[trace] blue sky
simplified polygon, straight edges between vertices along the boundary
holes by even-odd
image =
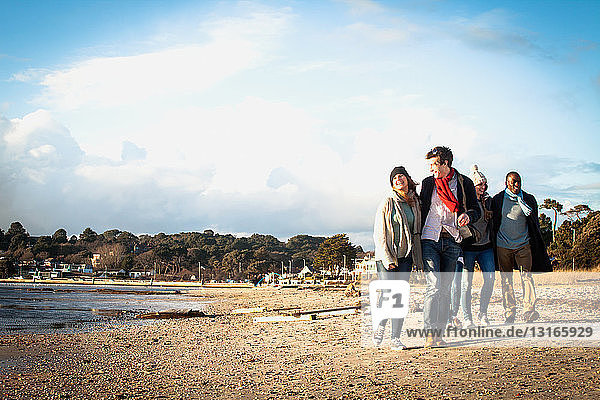
[[[405,165],[416,181],[428,176],[424,155],[433,145],[449,145],[455,153],[455,166],[466,174],[474,163],[487,175],[492,194],[502,189],[505,173],[515,169],[523,175],[524,187],[541,201],[550,196],[569,206],[583,203],[600,209],[600,27],[600,2],[590,1],[488,1],[484,2],[428,1],[379,2],[357,0],[324,2],[278,1],[259,2],[125,1],[0,1],[0,200],[0,226],[6,230],[12,221],[21,221],[32,235],[50,234],[61,227],[76,235],[88,226],[99,232],[113,228],[144,233],[214,230],[236,234],[269,233],[283,239],[298,234],[328,235],[343,232],[367,249],[372,249],[371,232],[375,208],[389,187],[388,172],[396,165]]]

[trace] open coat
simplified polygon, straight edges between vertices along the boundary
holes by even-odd
[[[414,193],[415,203],[411,208],[414,215],[414,226],[411,233],[406,216],[399,203],[404,201],[397,193],[393,192],[383,199],[379,206],[375,217],[374,230],[373,236],[375,245],[375,259],[382,262],[386,269],[391,264],[397,264],[397,259],[407,257],[412,251],[413,264],[422,271],[423,265],[421,245],[421,226],[420,203],[416,193]],[[400,228],[400,237],[395,237],[392,225],[392,211],[394,210],[396,214],[401,215],[402,226]]]
[[[481,213],[472,180],[464,175],[460,174],[462,178],[457,185],[457,198],[459,205],[458,215],[465,213],[468,215],[471,222],[477,221],[481,215]],[[435,183],[433,176],[427,176],[422,182],[420,197],[421,201],[421,210],[422,226],[424,225],[431,206],[431,202]],[[463,199],[463,191],[460,182],[462,180],[464,187],[464,192],[467,199]],[[455,168],[455,173],[459,174],[457,170]]]
[[[532,255],[532,272],[552,272],[552,267],[546,250],[546,246],[543,240],[538,217],[538,205],[534,196],[523,191],[523,199],[528,206],[532,209],[532,213],[526,217],[530,244]],[[505,191],[502,191],[493,197],[492,201],[493,223],[493,242],[495,243],[496,239],[502,220],[502,213],[503,203],[505,196]],[[495,257],[497,261],[497,246],[494,246]]]

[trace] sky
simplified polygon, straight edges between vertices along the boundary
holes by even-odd
[[[283,240],[298,234],[326,236],[347,232],[352,242],[372,251],[372,228],[377,204],[390,189],[389,172],[402,164],[417,182],[429,175],[424,155],[436,144],[452,148],[457,170],[469,176],[474,163],[487,177],[491,195],[503,190],[505,173],[516,169],[522,176],[524,190],[535,195],[540,204],[546,198],[556,199],[568,208],[581,203],[600,210],[600,5],[599,1],[470,1],[416,0],[381,2],[366,0],[326,1],[68,1],[0,1],[0,227],[6,231],[13,221],[20,221],[31,235],[51,235],[60,227],[77,236],[88,226],[100,233],[114,228],[142,235],[210,230],[244,236],[254,233],[271,234]]]

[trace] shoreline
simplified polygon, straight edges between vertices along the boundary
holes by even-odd
[[[102,279],[73,279],[69,278],[61,279],[44,279],[40,280],[32,279],[20,279],[9,278],[5,279],[0,279],[0,284],[45,284],[52,285],[56,284],[71,285],[98,285],[131,286],[154,287],[171,287],[210,288],[251,288],[255,285],[246,283],[204,283],[188,281],[181,282],[165,281],[155,281],[151,282],[145,281]]]
[[[190,281],[154,281],[124,280],[89,278],[81,279],[65,278],[43,279],[27,279],[5,278],[0,280],[0,284],[45,284],[52,285],[56,284],[79,285],[102,285],[154,287],[178,287],[201,288],[305,288],[346,288],[350,282],[342,283],[338,281],[325,281],[320,283],[300,284],[262,285],[256,286],[251,283],[204,282]],[[559,286],[583,284],[594,282],[600,286],[600,271],[556,271],[533,274],[536,286]],[[473,286],[480,286],[483,282],[481,274],[476,272],[473,277]],[[495,281],[500,283],[500,273],[496,271]],[[514,270],[514,279],[519,279],[518,271]],[[421,282],[414,286],[424,286]],[[361,284],[361,280],[352,282]]]

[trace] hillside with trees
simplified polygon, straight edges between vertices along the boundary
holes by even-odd
[[[362,248],[352,245],[345,234],[335,235],[331,238],[297,235],[284,242],[271,235],[254,234],[249,237],[236,237],[230,234],[220,234],[208,229],[201,232],[187,232],[174,234],[136,235],[115,228],[99,234],[89,227],[77,236],[73,235],[68,239],[66,230],[61,228],[49,236],[31,237],[21,222],[13,222],[6,232],[0,229],[0,249],[4,261],[0,267],[0,276],[8,276],[16,271],[14,266],[19,262],[51,260],[64,263],[89,264],[93,254],[99,254],[100,258],[94,272],[121,270],[155,270],[155,276],[167,279],[177,279],[188,275],[201,273],[204,279],[258,280],[267,272],[281,272],[283,266],[285,271],[298,272],[305,264],[312,265],[318,260],[331,260],[333,268],[341,268],[345,256],[348,263],[362,253]]]
[[[93,272],[121,270],[155,270],[155,276],[165,279],[183,279],[184,275],[201,274],[204,279],[257,280],[268,272],[298,272],[306,264],[335,275],[340,273],[344,265],[350,267],[355,259],[364,257],[363,249],[352,244],[345,233],[326,237],[297,235],[284,242],[271,235],[254,234],[248,237],[239,237],[229,234],[220,234],[208,229],[201,232],[186,232],[174,234],[136,235],[126,231],[112,229],[99,234],[89,227],[78,235],[68,236],[67,231],[61,228],[48,236],[31,237],[21,222],[13,222],[6,231],[0,228],[0,278],[15,274],[17,262],[52,261],[77,264],[89,264],[93,254],[100,254],[100,260]],[[539,208],[551,211],[552,218],[540,213],[539,219],[543,237],[556,269],[566,269],[588,270],[600,267],[600,212],[582,204],[565,211],[562,204],[552,199],[545,199]],[[559,216],[567,218],[558,226]]]
[[[563,205],[553,199],[545,199],[544,203],[539,208],[552,210],[555,216],[553,225],[547,216],[544,222],[545,231],[550,230],[549,240],[548,251],[549,255],[554,258],[556,263],[560,269],[569,269],[588,270],[598,268],[600,264],[600,211],[595,211],[585,204],[577,205],[567,211],[563,211]],[[558,215],[566,217],[565,221],[556,228],[556,223]],[[542,222],[542,215],[539,220]]]

